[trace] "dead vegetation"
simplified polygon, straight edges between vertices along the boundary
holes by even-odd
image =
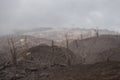
[[[8,44],[10,57],[10,62],[8,58],[8,61],[6,57],[7,56],[0,54],[0,60],[3,62],[0,62],[0,80],[119,80],[120,78],[120,58],[119,60],[120,54],[120,41],[119,43],[120,37],[118,36],[108,36],[110,35],[104,36],[99,36],[98,32],[96,30],[96,37],[86,39],[78,40],[80,39],[73,41],[71,44],[70,41],[68,34],[65,35],[65,42],[66,47],[62,47],[56,46],[55,41],[53,40],[50,41],[50,45],[42,44],[41,45],[39,41],[39,45],[30,47],[29,42],[28,44],[29,40],[27,36],[25,36],[21,41],[23,42],[21,48],[16,41],[17,40],[12,37],[11,37],[7,40]],[[95,64],[89,64],[87,63],[91,63],[91,61],[94,61]],[[11,60],[12,64],[10,63]]]
[[[102,36],[90,38],[81,40],[75,40],[69,44],[69,48],[76,56],[80,56],[78,58],[79,61],[82,61],[89,64],[94,63],[98,61],[98,57],[99,53],[103,53],[101,52],[115,48],[119,48],[120,46],[120,35],[119,37],[116,35],[100,35]],[[81,56],[82,60],[79,59]],[[82,62],[77,62],[80,63]],[[76,47],[77,46],[79,47]]]

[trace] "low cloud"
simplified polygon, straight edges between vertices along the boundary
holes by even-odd
[[[120,2],[119,0],[0,0],[0,33],[3,34],[9,32],[10,32],[14,29],[27,29],[41,27],[73,27],[73,25],[76,27],[80,27],[91,28],[96,27],[96,26],[100,28],[105,28],[109,29],[110,28],[114,28],[118,30],[120,25],[120,9],[119,11],[120,4],[119,6]]]

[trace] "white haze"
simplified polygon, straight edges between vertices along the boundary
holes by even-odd
[[[0,0],[0,34],[5,34],[10,33],[13,31],[11,30],[22,29],[29,29],[43,27],[59,27],[57,28],[64,27],[70,27],[89,28],[93,28],[97,27],[99,28],[115,30],[120,31],[120,9],[119,11],[120,5],[120,0]]]

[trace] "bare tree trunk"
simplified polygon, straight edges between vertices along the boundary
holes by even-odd
[[[69,48],[69,42],[66,38],[66,46],[68,50]]]
[[[54,47],[54,41],[52,40],[51,46]]]
[[[97,29],[93,30],[95,31],[96,37],[99,37],[99,30]]]
[[[25,38],[25,48],[28,49],[29,47],[28,43],[28,39],[26,35]]]
[[[99,37],[99,34],[97,29],[96,36]]]
[[[8,43],[11,55],[11,59],[14,66],[17,66],[17,49],[15,45],[15,43],[13,39],[14,38],[10,38],[9,40],[8,38]]]
[[[76,47],[78,48],[79,47],[78,42],[78,40],[75,40]]]
[[[69,49],[69,45],[68,34],[65,35],[66,43],[66,48]]]
[[[53,53],[54,51],[54,41],[52,39],[51,45]]]
[[[107,60],[107,62],[110,62],[110,60],[113,55],[113,53],[111,51],[108,55]]]
[[[66,57],[68,66],[71,66],[71,61],[69,55],[70,54],[69,51],[69,43],[68,34],[65,35],[66,42],[66,46],[67,50]]]
[[[71,61],[68,57],[68,61],[67,59],[68,66],[71,66]]]

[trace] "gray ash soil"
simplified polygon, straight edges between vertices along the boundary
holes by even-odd
[[[0,80],[120,80],[120,62],[117,62],[114,61],[110,62],[101,62],[93,64],[86,64],[82,65],[78,64],[80,65],[66,66],[67,67],[63,66],[57,65],[49,67],[43,68],[38,68],[40,69],[35,68],[27,69],[29,68],[24,68],[20,67],[20,66],[16,68],[12,66],[7,66],[4,68],[0,70]]]

